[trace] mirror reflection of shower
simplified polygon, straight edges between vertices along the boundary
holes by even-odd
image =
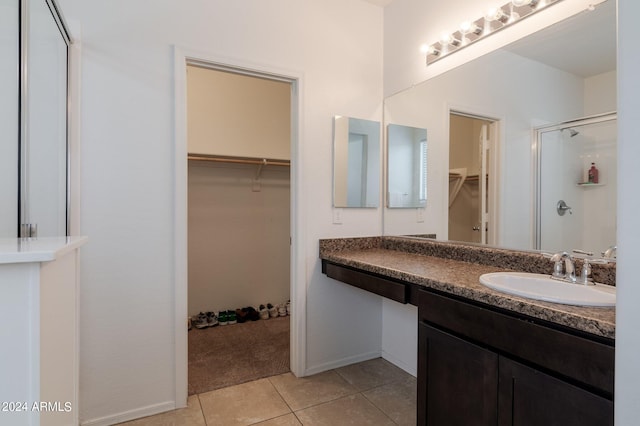
[[[617,137],[617,127],[616,114],[612,113],[557,124],[536,129],[535,146],[537,163],[535,180],[536,190],[534,200],[536,208],[535,239],[536,249],[553,252],[557,251],[579,249],[591,252],[598,256],[608,247],[616,245]],[[558,214],[558,200],[564,200],[571,208],[571,214]]]
[[[569,133],[570,137],[574,137],[578,135],[579,133],[579,132],[572,128],[566,128],[561,130],[566,131]]]

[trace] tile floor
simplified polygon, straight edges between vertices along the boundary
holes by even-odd
[[[304,378],[296,378],[290,372],[238,385],[190,396],[188,400],[189,407],[121,424],[131,426],[174,426],[261,425],[268,426],[293,425],[416,425],[416,379],[412,376],[381,358],[377,358]]]

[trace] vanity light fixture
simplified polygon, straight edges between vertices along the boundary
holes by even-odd
[[[427,45],[423,45],[421,50],[426,56],[426,63],[429,65],[454,52],[515,23],[545,8],[563,0],[510,0],[509,2],[499,7],[493,7],[487,11],[483,17],[472,21],[466,21],[461,24],[459,29],[452,33],[444,33],[441,37],[440,41]]]

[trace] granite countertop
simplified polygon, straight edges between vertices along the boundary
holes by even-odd
[[[365,238],[320,240],[320,258],[337,264],[348,266],[430,288],[561,325],[606,338],[615,339],[615,307],[581,307],[534,300],[506,294],[487,288],[479,283],[480,274],[510,270],[544,273],[534,270],[540,267],[551,268],[547,260],[543,258],[539,265],[536,262],[542,255],[533,253],[517,252],[501,249],[471,247],[425,240],[424,242],[400,237],[373,237]],[[469,258],[477,260],[485,254],[487,260],[480,263],[468,262]],[[518,268],[519,261],[534,265],[527,268]],[[455,257],[451,250],[460,252],[457,257],[466,261],[445,257]],[[487,252],[479,255],[473,252],[478,250]],[[494,258],[494,265],[489,259]],[[513,252],[513,258],[508,257]],[[440,257],[443,253],[447,256]]]

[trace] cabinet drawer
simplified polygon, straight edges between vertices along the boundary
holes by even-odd
[[[484,345],[537,366],[554,372],[604,393],[611,398],[614,390],[614,347],[576,335],[531,322],[524,317],[513,316],[491,310],[487,308],[423,290],[419,294],[419,316],[420,320],[475,342],[480,342]]]
[[[337,280],[368,291],[393,300],[402,303],[407,303],[407,285],[402,283],[393,281],[365,273],[357,271],[333,264],[327,262],[324,266],[324,271],[328,277],[332,278]]]

